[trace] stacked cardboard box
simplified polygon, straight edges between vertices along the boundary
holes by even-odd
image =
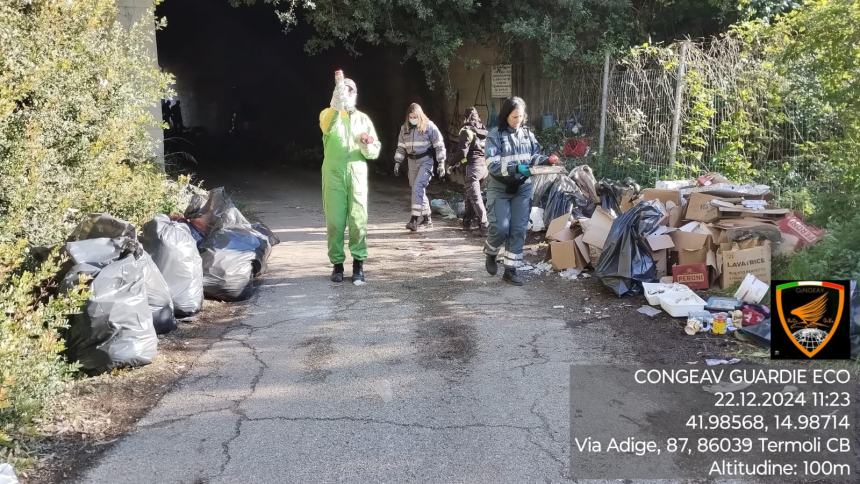
[[[714,285],[727,288],[741,282],[748,273],[767,283],[771,282],[771,253],[788,253],[820,240],[825,233],[804,223],[787,209],[771,206],[768,186],[734,184],[719,175],[712,174],[704,177],[707,186],[695,186],[697,181],[657,182],[658,188],[645,189],[638,198],[626,197],[620,209],[624,212],[636,203],[653,200],[664,215],[660,225],[646,237],[656,264],[658,278],[683,283],[694,289],[707,289]],[[568,214],[551,221],[546,234],[550,247],[547,257],[555,270],[594,268],[597,264],[617,214],[598,207],[590,218],[575,218]]]
[[[571,268],[584,269],[596,266],[613,222],[616,217],[613,213],[598,207],[590,218],[584,218],[578,219],[570,215],[565,215],[552,220],[546,232],[549,249],[547,256],[555,270],[562,270]]]
[[[790,251],[807,243],[814,243],[822,237],[823,233],[805,225],[786,209],[771,206],[769,190],[763,185],[742,185],[720,182],[710,186],[666,189],[648,189],[643,192],[643,200],[659,200],[667,208],[667,225],[659,230],[671,238],[673,246],[668,249],[668,262],[675,282],[680,282],[697,289],[704,289],[717,284],[724,289],[741,282],[747,274],[753,274],[763,281],[770,283],[771,257],[774,247],[781,252]],[[663,246],[652,246],[659,271],[665,257]]]

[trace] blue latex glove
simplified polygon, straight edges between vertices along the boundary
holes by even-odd
[[[518,173],[519,173],[524,176],[529,177],[531,174],[528,165],[524,164],[518,164],[517,169]]]

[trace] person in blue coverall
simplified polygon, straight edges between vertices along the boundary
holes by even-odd
[[[525,125],[527,119],[525,102],[520,97],[511,97],[504,101],[498,117],[498,125],[488,133],[485,152],[490,176],[487,187],[487,209],[489,225],[489,232],[484,248],[486,269],[492,276],[498,272],[497,259],[501,256],[504,266],[503,280],[518,286],[523,285],[523,280],[516,270],[521,264],[531,206],[533,187],[530,168],[536,165],[560,163],[557,155],[546,156],[541,154],[541,148],[534,135]]]

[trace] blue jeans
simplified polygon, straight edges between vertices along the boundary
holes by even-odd
[[[531,206],[531,201],[533,186],[530,180],[520,186],[515,194],[506,193],[504,184],[490,177],[487,189],[487,211],[489,226],[488,235],[483,252],[488,255],[498,255],[504,248],[503,261],[506,268],[515,268],[521,266]]]

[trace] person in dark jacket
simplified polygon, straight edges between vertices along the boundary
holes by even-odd
[[[497,273],[497,258],[503,254],[504,271],[503,280],[520,287],[524,281],[517,273],[517,269],[521,264],[531,206],[533,187],[530,166],[559,163],[559,157],[554,154],[548,157],[541,153],[541,148],[534,135],[525,125],[527,119],[525,102],[520,97],[511,97],[504,101],[498,117],[498,126],[489,132],[485,149],[490,177],[487,188],[487,206],[489,225],[489,232],[484,249],[486,257],[486,269],[492,276]]]
[[[485,157],[484,148],[488,132],[481,120],[477,110],[473,106],[465,109],[463,125],[459,133],[459,137],[455,154],[459,159],[459,165],[465,168],[464,176],[465,184],[465,213],[463,219],[463,229],[467,232],[471,230],[473,223],[478,225],[482,236],[486,237],[489,225],[481,191],[481,183],[488,175]],[[449,172],[459,166],[453,162]]]

